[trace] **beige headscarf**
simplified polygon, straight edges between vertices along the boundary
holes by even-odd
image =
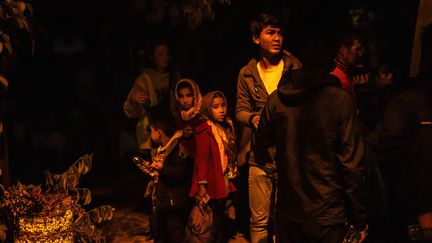
[[[232,170],[236,170],[236,136],[232,120],[230,118],[226,118],[226,121],[222,124],[216,122],[212,114],[212,102],[214,98],[218,97],[222,97],[225,102],[227,103],[225,96],[221,91],[214,91],[206,94],[202,99],[201,112],[202,117],[208,119],[207,123],[211,126],[213,133],[218,144],[221,159],[222,167],[224,174],[228,169]]]
[[[176,83],[175,90],[175,97],[177,105],[177,109],[181,115],[181,116],[184,121],[188,121],[192,119],[197,116],[200,112],[200,110],[202,99],[201,93],[199,87],[197,83],[191,79],[181,79]],[[193,95],[194,102],[192,107],[188,110],[187,111],[181,110],[178,104],[179,104],[178,87],[181,83],[187,83],[191,86]]]

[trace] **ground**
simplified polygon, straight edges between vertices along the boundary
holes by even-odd
[[[92,190],[93,197],[95,201],[96,206],[100,204],[109,204],[115,207],[116,209],[113,219],[103,230],[108,242],[116,243],[131,242],[137,243],[146,242],[153,242],[149,234],[149,223],[150,201],[144,198],[145,186],[147,182],[147,178],[136,168],[132,166],[122,170],[116,171],[115,175],[109,175],[105,173],[104,175],[97,175],[99,183]],[[231,239],[229,243],[243,243],[248,242],[240,233]]]

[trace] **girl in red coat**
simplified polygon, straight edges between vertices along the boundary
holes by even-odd
[[[226,99],[223,93],[219,91],[214,91],[207,94],[203,97],[201,108],[201,115],[206,121],[201,123],[195,128],[196,154],[194,165],[194,169],[190,196],[196,196],[197,200],[203,202],[208,202],[213,211],[213,222],[214,237],[213,242],[227,242],[230,236],[228,232],[232,230],[224,227],[228,226],[223,222],[228,222],[227,219],[231,219],[230,224],[235,217],[232,206],[227,207],[230,203],[229,194],[236,190],[231,181],[236,175],[236,146],[235,133],[232,121],[227,116],[227,104]]]

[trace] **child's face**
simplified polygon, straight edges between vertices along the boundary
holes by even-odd
[[[153,143],[157,145],[161,145],[162,144],[161,139],[161,134],[159,129],[155,129],[154,127],[150,126],[150,136]]]
[[[193,106],[193,102],[194,102],[192,89],[190,87],[186,87],[186,88],[179,89],[178,93],[179,101],[180,108],[183,110],[187,110],[191,108]]]
[[[221,122],[225,121],[226,117],[227,110],[227,106],[225,100],[221,97],[215,97],[217,98],[213,98],[212,103],[211,109],[213,117],[216,122]]]

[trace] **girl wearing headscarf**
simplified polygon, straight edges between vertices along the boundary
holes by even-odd
[[[181,144],[186,150],[187,155],[194,157],[195,153],[195,143],[193,133],[194,128],[201,122],[203,121],[200,114],[200,107],[202,102],[202,98],[199,87],[197,83],[191,79],[180,79],[176,84],[175,88],[174,93],[176,104],[174,105],[175,109],[173,113],[176,123],[177,130],[183,130],[183,136],[180,142]]]
[[[233,206],[227,207],[231,200],[228,199],[230,193],[236,190],[231,181],[236,175],[236,146],[235,133],[232,121],[227,116],[227,102],[223,93],[219,91],[214,91],[205,95],[203,98],[200,111],[202,117],[206,120],[198,125],[195,129],[196,155],[194,162],[194,169],[190,196],[195,196],[199,202],[208,202],[213,212],[213,242],[227,242],[230,237],[224,223],[225,219],[234,219],[233,210]],[[227,216],[225,212],[229,212]]]

